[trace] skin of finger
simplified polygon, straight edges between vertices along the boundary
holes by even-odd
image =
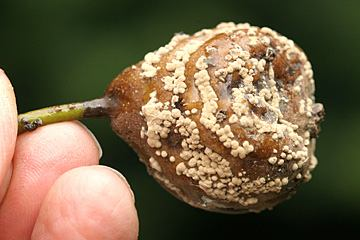
[[[12,175],[13,169],[13,165],[11,162],[9,169],[8,167],[8,171],[3,180],[2,185],[0,189],[0,199],[3,199],[5,195],[10,184],[10,182]],[[1,207],[1,203],[0,205]]]
[[[16,138],[17,134],[17,113],[16,102],[14,92],[11,84],[9,80],[2,69],[0,69],[0,193],[6,192],[7,183],[8,179],[6,179],[10,171],[10,166],[11,160],[13,156],[15,145]],[[4,194],[0,194],[0,202],[1,203]]]
[[[32,240],[64,240],[62,239],[93,240],[101,239],[108,240],[135,240],[138,236],[138,219],[132,195],[126,182],[112,171],[100,166],[89,166],[71,170],[58,179],[49,192],[44,201],[32,235]]]
[[[29,239],[42,202],[50,188],[59,176],[71,169],[81,166],[98,164],[99,158],[99,152],[97,144],[84,128],[84,127],[75,122],[65,122],[51,125],[39,128],[33,132],[23,134],[18,137],[13,162],[13,173],[9,187],[2,204],[0,207],[0,240],[4,239],[8,240],[15,239]]]

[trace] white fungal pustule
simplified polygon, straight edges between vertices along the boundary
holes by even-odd
[[[156,64],[160,62],[161,57],[166,54],[170,51],[181,41],[189,37],[188,35],[184,34],[177,34],[171,39],[170,43],[164,46],[165,47],[160,47],[157,51],[146,54],[144,58],[144,62],[141,65],[141,71],[142,69],[141,76],[142,76],[146,78],[150,78],[156,76],[158,68],[160,67],[155,66]]]
[[[151,157],[149,160],[149,161],[151,168],[155,169],[156,171],[161,172],[162,170],[160,165],[157,160],[154,159],[156,158]]]
[[[217,104],[218,98],[215,92],[210,83],[210,77],[207,70],[208,66],[206,62],[206,56],[201,56],[196,63],[196,67],[198,70],[194,75],[195,83],[200,93],[201,98],[203,103],[203,107],[201,110],[201,114],[200,123],[208,129],[210,129],[215,125],[217,121],[215,114],[217,110],[218,106]]]

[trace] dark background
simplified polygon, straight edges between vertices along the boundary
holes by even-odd
[[[143,1],[37,0],[0,0],[0,67],[4,69],[12,81],[16,92],[19,112],[54,104],[83,100],[101,96],[108,83],[124,68],[142,59],[144,54],[168,42],[174,32],[192,33],[205,27],[210,28],[222,21],[248,22],[254,25],[270,27],[292,39],[304,49],[313,65],[317,90],[317,101],[324,103],[327,114],[317,146],[318,166],[310,183],[304,184],[293,198],[272,210],[258,214],[236,215],[215,214],[192,208],[174,198],[164,190],[148,175],[132,150],[111,131],[108,120],[90,120],[84,121],[98,138],[103,147],[104,153],[102,163],[116,168],[126,176],[135,193],[140,223],[140,239],[209,239],[216,236],[225,239],[264,235],[275,238],[308,236],[315,231],[321,231],[321,234],[344,235],[355,232],[360,225],[360,146],[359,67],[360,33],[360,1],[219,1]]]

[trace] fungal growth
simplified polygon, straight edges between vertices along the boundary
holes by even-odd
[[[58,106],[59,111],[49,108],[32,112],[19,116],[19,129],[29,128],[42,123],[48,123],[70,119],[65,117],[76,109],[76,118],[108,115],[111,119],[112,129],[136,151],[140,159],[146,166],[149,173],[166,189],[178,198],[195,207],[211,211],[233,213],[258,212],[264,209],[270,209],[280,202],[290,197],[301,183],[310,180],[312,171],[318,162],[314,155],[316,138],[319,132],[319,123],[323,118],[324,110],[322,104],[315,103],[313,72],[305,54],[293,41],[266,27],[261,28],[244,24],[222,23],[213,29],[204,29],[192,35],[176,34],[167,45],[145,55],[144,60],[126,69],[112,81],[103,98],[83,103],[75,104],[72,110],[66,105]]]

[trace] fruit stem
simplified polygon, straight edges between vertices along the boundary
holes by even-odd
[[[85,118],[89,118],[109,116],[111,112],[113,104],[112,98],[104,97],[98,99],[77,103],[73,103],[48,107],[32,111],[18,115],[18,134],[28,131],[32,131],[39,127],[54,123],[61,122],[65,121],[78,120]]]

